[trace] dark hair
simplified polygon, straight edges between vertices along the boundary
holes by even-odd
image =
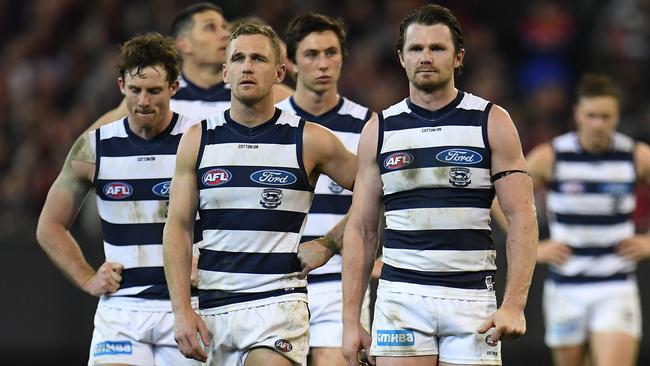
[[[144,68],[151,66],[162,66],[165,70],[169,84],[173,83],[179,76],[181,60],[173,38],[163,36],[155,32],[151,32],[133,37],[122,45],[118,61],[118,67],[121,77],[124,78],[127,72],[131,75],[139,75]]]
[[[287,49],[287,56],[291,61],[295,62],[295,56],[298,45],[305,37],[314,32],[318,32],[331,31],[335,33],[339,41],[343,57],[347,57],[347,46],[345,26],[341,19],[335,19],[321,14],[309,13],[294,18],[289,24],[286,31],[285,38]]]
[[[276,64],[281,62],[281,50],[279,38],[277,34],[270,26],[251,22],[243,22],[233,29],[228,43],[228,52],[229,52],[232,41],[243,35],[261,35],[267,37],[270,41],[273,54]]]
[[[207,2],[203,2],[188,6],[178,13],[173,19],[170,32],[173,37],[177,38],[188,29],[192,27],[194,22],[192,17],[196,14],[202,13],[208,11],[215,11],[222,15],[223,15],[222,9],[218,6],[214,4]]]
[[[620,101],[621,96],[621,92],[617,85],[612,80],[610,77],[604,74],[586,73],[582,75],[577,87],[577,98],[589,97],[610,96]]]

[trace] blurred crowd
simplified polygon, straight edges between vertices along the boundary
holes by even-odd
[[[2,242],[20,244],[22,238],[33,237],[35,222],[47,192],[76,136],[101,115],[118,104],[121,98],[117,85],[116,55],[120,44],[136,33],[152,30],[167,34],[175,12],[196,1],[178,0],[27,0],[21,1],[3,0],[0,15],[0,216],[0,238]],[[525,150],[572,128],[571,114],[575,82],[583,71],[605,72],[613,76],[623,89],[622,131],[637,139],[650,142],[650,0],[578,0],[570,2],[556,0],[510,1],[472,1],[439,1],[454,11],[463,26],[466,42],[466,53],[463,72],[456,85],[461,89],[479,95],[505,107],[511,114],[518,128]],[[341,93],[376,110],[385,108],[407,96],[407,81],[396,56],[395,47],[399,22],[409,11],[427,2],[420,0],[223,0],[216,2],[229,20],[247,16],[257,16],[272,25],[281,36],[289,20],[297,14],[313,11],[342,18],[348,25],[350,55],[344,65],[340,86]],[[641,194],[640,221],[645,224],[647,194]]]

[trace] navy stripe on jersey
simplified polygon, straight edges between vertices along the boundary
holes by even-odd
[[[572,193],[591,194],[602,193],[623,194],[634,193],[636,188],[636,183],[614,182],[590,182],[578,181],[580,182],[572,181],[560,181],[554,180],[550,186],[551,190],[560,193]]]
[[[562,224],[573,225],[588,225],[592,226],[609,225],[615,225],[624,223],[632,218],[632,214],[598,215],[563,214],[555,213],[551,216],[555,217],[555,222]]]
[[[124,269],[121,274],[122,278],[120,285],[121,289],[133,287],[159,284],[164,285],[166,282],[164,273],[164,269],[161,265],[160,267],[144,267]]]
[[[352,202],[352,195],[335,195],[317,194],[315,196],[310,209],[310,214],[316,213],[317,214],[319,213],[345,215],[348,212]]]
[[[633,275],[630,273],[617,273],[612,275],[606,276],[587,276],[581,275],[569,276],[565,276],[549,270],[549,278],[557,283],[574,284],[594,283],[598,282],[611,281],[620,281],[630,279]]]
[[[102,219],[101,223],[104,239],[108,244],[119,246],[134,245],[134,243],[138,245],[160,245],[162,242],[164,223],[134,224],[112,224]],[[202,235],[201,226],[198,220],[194,226],[194,242],[201,242]]]
[[[451,287],[469,289],[487,289],[486,278],[491,275],[493,282],[495,277],[495,271],[459,272],[427,272],[412,270],[402,269],[391,266],[384,263],[381,274],[380,279],[395,282],[404,282],[425,285]]]
[[[385,229],[384,248],[423,250],[494,250],[495,246],[491,238],[489,230],[438,230],[416,231],[398,231]]]
[[[97,188],[97,196],[106,201],[132,201],[155,200],[169,200],[169,185],[171,182],[171,178],[163,178],[161,179],[124,179],[112,180],[98,179],[95,184]],[[107,195],[107,189],[111,188],[107,186],[113,183],[125,183],[130,187],[131,191],[129,197],[117,198],[116,195]],[[163,183],[169,183],[166,185]]]
[[[302,225],[302,220],[306,217],[306,213],[276,210],[225,209],[200,210],[202,225],[204,230],[244,230],[299,233]]]
[[[169,300],[169,293],[167,285],[157,284],[158,285],[153,285],[149,287],[143,291],[138,293],[137,295],[121,295],[127,297],[134,297],[147,299],[152,300]],[[195,293],[191,295],[196,296]]]
[[[244,252],[212,251],[214,250],[201,249],[198,266],[199,269],[208,271],[216,269],[221,272],[244,273],[273,274],[281,274],[297,272],[301,271],[301,265],[296,253],[266,253]]]
[[[617,251],[615,246],[609,246],[607,247],[571,247],[571,254],[578,256],[600,256],[604,255],[613,254]]]
[[[291,288],[274,290],[270,291],[249,293],[238,293],[216,290],[199,290],[199,309],[207,309],[243,302],[265,299],[295,293],[307,293],[307,289],[303,286],[298,288]]]
[[[320,236],[317,236],[303,235],[300,240],[301,244],[302,243],[320,238]]]
[[[207,89],[202,88],[192,83],[186,77],[181,76],[184,83],[178,90],[176,94],[172,96],[172,99],[177,100],[212,102],[227,102],[231,101],[231,90],[225,87],[225,83],[222,82]]]
[[[223,174],[219,171],[224,170],[231,174],[228,181],[223,181],[217,185],[220,188],[231,187],[262,187],[267,188],[271,187],[275,188],[303,190],[304,184],[301,178],[304,174],[303,170],[299,168],[294,168],[284,167],[280,168],[251,166],[219,166],[216,173]],[[253,174],[258,172],[257,177],[265,171],[288,172],[297,178],[294,183],[288,184],[264,184],[252,179]],[[197,178],[202,182],[205,174],[216,169],[213,167],[198,168],[197,174]],[[204,183],[198,188],[212,188],[217,186],[211,186]]]
[[[617,151],[612,151],[604,154],[592,154],[584,152],[556,152],[556,161],[581,162],[592,162],[615,161],[629,161],[633,159],[633,152]]]
[[[460,166],[476,168],[490,169],[490,159],[488,158],[491,154],[489,150],[485,148],[460,146],[457,147],[448,145],[448,146],[400,150],[399,153],[407,152],[412,155],[412,162],[416,164],[404,164],[403,167],[390,169],[386,168],[387,163],[392,155],[399,152],[394,151],[386,152],[379,156],[381,174],[410,168],[444,167],[447,166]],[[462,160],[463,155],[469,151],[473,152],[475,160],[479,155],[481,160],[474,163],[460,162],[453,159],[460,157]]]
[[[342,276],[340,272],[336,272],[338,273],[329,273],[313,275],[308,275],[307,278],[307,282],[310,284],[326,282],[342,281]]]
[[[437,188],[433,189],[425,188],[406,191],[404,191],[384,196],[385,207],[386,211],[421,208],[467,207],[478,208],[490,208],[492,203],[493,195],[493,190],[489,189],[470,189],[448,188]]]
[[[321,115],[316,116],[304,110],[298,106],[293,97],[289,97],[289,102],[295,114],[307,121],[314,122],[326,127],[334,131],[354,133],[360,134],[366,121],[369,119],[372,113],[369,108],[363,120],[360,120],[351,115],[338,113],[345,102],[345,98],[340,98],[336,106]]]
[[[175,155],[177,151],[177,147],[182,135],[178,134],[176,135],[164,135],[162,139],[160,135],[150,140],[141,139],[142,141],[135,142],[131,139],[126,139],[122,137],[114,137],[102,140],[102,155],[109,157],[120,157],[144,155],[148,155],[152,150],[156,150],[156,155]],[[169,125],[173,128],[172,124]]]

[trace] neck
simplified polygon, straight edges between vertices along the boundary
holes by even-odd
[[[148,140],[153,138],[157,136],[161,133],[168,127],[171,122],[173,116],[173,112],[168,109],[166,113],[162,114],[163,117],[158,120],[151,123],[140,123],[130,115],[128,117],[128,125],[130,130],[136,135],[144,139]]]
[[[275,107],[273,103],[273,99],[271,93],[268,96],[254,103],[250,104],[243,103],[243,102],[233,96],[231,103],[230,116],[233,120],[247,127],[252,128],[270,120],[273,116],[275,112]]]
[[[428,92],[417,89],[411,82],[409,85],[409,91],[411,102],[418,106],[434,111],[439,109],[445,106],[455,99],[459,91],[454,86],[453,82],[433,91]]]
[[[610,144],[612,139],[611,136],[604,141],[594,141],[590,140],[587,136],[578,132],[578,137],[580,145],[584,151],[594,154],[598,154],[603,153],[609,150]]]
[[[339,103],[340,97],[336,88],[331,88],[323,93],[319,93],[307,89],[299,83],[297,85],[296,91],[293,96],[294,102],[302,109],[312,115],[319,116],[329,111]]]
[[[204,89],[207,89],[222,82],[223,80],[222,67],[220,66],[210,65],[202,66],[192,62],[184,62],[182,68],[182,72],[186,79],[187,79],[192,83]]]

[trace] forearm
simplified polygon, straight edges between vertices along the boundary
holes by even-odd
[[[523,310],[525,306],[535,264],[537,252],[538,229],[534,210],[532,209],[510,216],[508,222],[508,230],[506,246],[508,267],[507,282],[502,306],[510,306]]]
[[[348,227],[345,232],[345,240],[343,255],[343,271],[342,275],[343,289],[343,319],[344,323],[358,323],[360,320],[361,307],[365,293],[368,287],[369,280],[373,267],[375,261],[378,237],[376,232],[362,232],[352,227]]]
[[[190,300],[191,294],[190,286],[191,278],[192,248],[192,239],[191,232],[173,223],[168,222],[164,229],[163,244],[164,269],[174,313],[191,310],[191,304]]]
[[[45,223],[41,221],[38,225],[37,230],[37,239],[39,244],[51,260],[72,283],[81,289],[87,291],[84,286],[95,273],[94,269],[86,260],[78,244],[67,229],[50,223]]]
[[[343,248],[344,236],[345,230],[349,217],[349,212],[328,232],[322,237],[317,239],[320,243],[326,247],[331,251],[333,255],[341,252]]]

